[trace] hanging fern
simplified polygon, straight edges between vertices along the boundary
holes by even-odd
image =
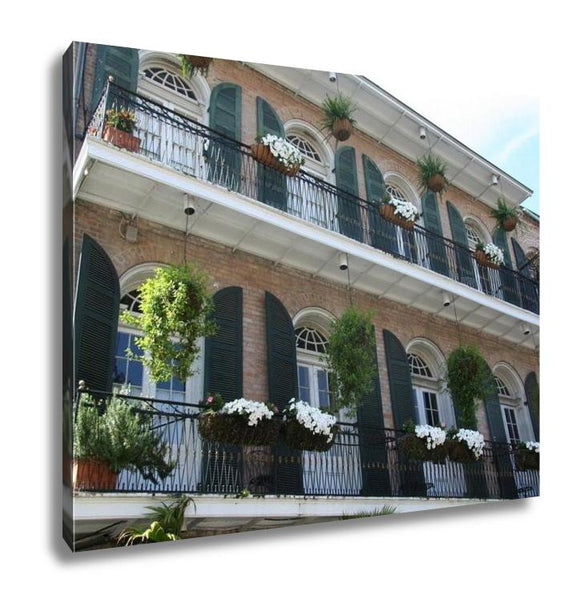
[[[182,265],[156,269],[154,276],[146,280],[139,288],[141,296],[142,314],[122,313],[121,318],[126,323],[137,327],[143,331],[144,335],[136,340],[136,344],[144,351],[144,356],[140,358],[148,368],[152,379],[158,382],[169,381],[173,375],[183,381],[193,374],[192,365],[200,353],[199,338],[216,334],[216,326],[211,317],[213,309],[213,301],[208,289],[208,277],[206,273],[190,265]]]

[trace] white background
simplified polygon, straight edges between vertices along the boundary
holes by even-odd
[[[2,454],[2,600],[4,612],[115,613],[181,611],[196,613],[326,612],[541,613],[570,611],[578,577],[578,395],[573,393],[577,376],[577,255],[573,249],[578,216],[578,171],[577,24],[564,3],[552,1],[541,13],[534,2],[411,2],[406,10],[367,0],[323,5],[313,2],[254,2],[124,3],[120,2],[16,4],[4,9],[2,28],[2,138],[3,186],[2,213],[4,386]],[[186,541],[182,543],[70,555],[61,539],[57,469],[60,449],[58,422],[59,369],[60,95],[60,56],[73,39],[364,74],[422,113],[420,91],[451,97],[484,87],[499,95],[523,91],[541,97],[542,189],[542,498],[438,513],[361,520],[344,523]]]

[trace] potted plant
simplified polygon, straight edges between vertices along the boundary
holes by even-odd
[[[503,250],[494,244],[492,243],[486,243],[478,242],[475,251],[475,259],[481,266],[485,266],[490,268],[497,269],[504,263],[504,259]]]
[[[354,117],[357,107],[351,99],[341,94],[334,97],[327,96],[322,105],[324,117],[321,125],[323,129],[328,131],[339,141],[345,141],[349,139],[352,133],[356,121]]]
[[[292,176],[296,175],[305,161],[304,157],[296,147],[288,141],[276,135],[268,134],[264,136],[258,136],[255,143],[251,147],[252,156],[259,162],[276,170],[288,176]]]
[[[446,178],[447,165],[438,157],[432,154],[428,154],[417,161],[419,186],[422,194],[424,194],[429,190],[436,193],[441,192],[448,187],[448,181]]]
[[[448,456],[451,461],[465,463],[473,462],[479,460],[482,456],[485,443],[483,435],[479,431],[462,428],[460,429],[454,429],[449,431],[449,436],[446,447]]]
[[[189,79],[196,74],[200,74],[206,77],[213,59],[208,57],[182,54],[177,54],[181,61],[182,74]]]
[[[132,134],[136,124],[136,117],[133,111],[124,107],[119,108],[114,107],[109,109],[105,113],[105,117],[102,138],[116,146],[132,152],[139,152],[141,140]]]
[[[199,422],[200,433],[206,439],[226,444],[249,446],[261,446],[272,445],[277,441],[281,426],[281,422],[277,409],[274,405],[241,398],[224,404],[220,395],[210,395],[206,401],[206,408],[200,417]]]
[[[498,226],[507,232],[513,231],[516,227],[519,221],[519,209],[516,207],[510,207],[502,196],[497,201],[497,209],[493,209],[491,213],[492,218],[494,218]]]
[[[444,430],[439,427],[428,425],[414,425],[413,421],[410,420],[405,423],[403,429],[406,434],[399,438],[397,442],[398,449],[404,452],[407,458],[412,461],[441,461],[445,459],[447,453],[445,444],[446,442],[446,434]]]
[[[304,401],[298,401],[293,398],[289,402],[284,412],[284,419],[282,431],[283,438],[290,448],[301,450],[307,450],[323,452],[329,450],[333,445],[335,436],[338,432],[335,416],[318,408],[313,407]]]
[[[355,409],[360,406],[363,398],[372,388],[377,369],[374,335],[372,324],[373,312],[363,312],[350,305],[341,316],[332,323],[325,354],[323,358],[328,368],[331,385],[334,395],[335,407]]]
[[[213,309],[213,301],[208,289],[208,276],[201,270],[192,265],[163,267],[156,269],[154,276],[146,280],[139,288],[141,299],[141,314],[122,312],[121,319],[128,324],[138,327],[143,331],[143,335],[136,340],[136,344],[145,352],[140,359],[148,368],[152,379],[158,382],[168,381],[174,376],[184,381],[193,373],[192,366],[200,352],[199,339],[216,333],[216,326],[211,317]]]
[[[417,208],[411,203],[406,201],[401,201],[394,199],[387,193],[379,209],[381,216],[388,221],[398,225],[408,230],[413,230],[415,221],[419,219],[420,215]]]
[[[539,470],[540,446],[539,442],[529,441],[525,442],[521,442],[516,445],[515,454],[516,467],[520,471],[531,470]]]
[[[86,393],[81,393],[76,413],[74,429],[74,443],[73,482],[76,489],[99,490],[114,490],[118,474],[121,470],[130,469],[139,471],[144,478],[156,482],[170,474],[176,464],[167,460],[168,446],[162,440],[161,435],[152,429],[152,419],[150,415],[140,412],[129,404],[127,400],[114,396],[99,405],[96,400]]]

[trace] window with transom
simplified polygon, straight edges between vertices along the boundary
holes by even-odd
[[[168,90],[195,101],[198,101],[193,90],[181,76],[169,71],[162,67],[150,67],[145,69],[144,73],[144,77],[165,88]]]

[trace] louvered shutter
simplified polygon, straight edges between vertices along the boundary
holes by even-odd
[[[336,185],[339,191],[338,196],[338,209],[337,216],[341,233],[358,241],[362,241],[362,229],[360,211],[358,185],[358,179],[356,165],[356,157],[354,148],[350,147],[342,147],[336,152],[335,161]]]
[[[98,103],[109,76],[114,77],[114,83],[132,92],[136,92],[137,86],[139,63],[138,50],[130,48],[102,45],[98,45],[97,52],[91,109],[94,110]],[[119,106],[123,105],[127,107],[126,102],[120,101]],[[115,102],[113,99],[108,106],[112,106]]]
[[[239,187],[242,161],[239,143],[241,136],[241,87],[231,83],[221,83],[212,90],[209,109],[209,127],[220,135],[211,135],[209,146],[205,154],[208,167],[208,180],[232,190],[237,191]]]
[[[524,385],[527,405],[536,441],[540,441],[540,409],[539,386],[535,372],[530,372],[526,377]]]
[[[265,300],[266,314],[266,331],[268,370],[268,384],[269,400],[282,410],[292,398],[298,399],[296,344],[293,323],[286,309],[278,299],[270,293],[266,292]],[[286,446],[282,441],[272,447],[275,458],[275,477],[274,481],[278,493],[289,494],[303,494],[302,467],[302,453]]]
[[[286,175],[277,171],[258,163],[258,200],[284,211],[287,211],[287,198]],[[268,134],[272,134],[284,138],[285,136],[283,124],[274,110],[269,103],[258,96],[257,101],[257,130],[259,136],[264,136]]]
[[[391,402],[391,408],[396,431],[400,431],[408,420],[415,420],[414,413],[414,398],[410,371],[406,351],[397,337],[391,331],[385,330],[383,332]],[[422,464],[408,459],[402,451],[398,451],[400,482],[401,495],[416,496],[426,496],[426,488]]]
[[[531,268],[523,250],[517,241],[512,236],[512,244],[516,260],[517,268],[522,277],[519,279],[522,302],[522,307],[536,313],[539,313],[539,300],[538,289],[535,283],[526,280],[532,277]]]
[[[423,216],[425,229],[431,232],[426,234],[428,257],[431,270],[449,277],[449,268],[443,235],[438,203],[436,194],[431,191],[427,191],[422,198]]]
[[[464,222],[460,213],[450,201],[447,201],[447,207],[451,228],[453,241],[459,246],[455,248],[455,257],[457,273],[457,277],[459,281],[472,287],[477,289],[477,284],[474,272],[474,260],[469,250],[469,245],[468,238]]]
[[[501,282],[501,289],[505,300],[515,305],[521,305],[516,278],[512,272],[513,269],[511,257],[505,231],[501,228],[497,228],[493,236],[493,240],[496,245],[502,249],[504,256],[504,266],[499,268],[499,275]]]
[[[217,326],[217,335],[206,338],[204,370],[205,395],[220,393],[226,403],[243,397],[243,292],[241,287],[227,287],[214,294],[214,307],[213,318]],[[213,442],[203,442],[202,464],[203,490],[207,492],[230,493],[237,493],[243,488],[243,468],[242,447],[238,446],[218,444]]]
[[[370,205],[368,213],[371,244],[375,247],[391,254],[398,254],[397,229],[395,225],[383,219],[379,212],[379,209],[383,201],[386,192],[383,177],[375,163],[368,156],[362,155],[367,201],[375,206]]]
[[[362,479],[362,495],[373,496],[386,496],[391,494],[388,465],[381,392],[375,342],[375,358],[376,372],[373,378],[372,388],[362,401],[357,413]],[[375,340],[375,335],[373,326],[373,340]]]
[[[100,245],[85,233],[82,242],[74,314],[75,364],[75,385],[82,379],[89,388],[102,391],[111,391],[112,387],[120,298],[118,275],[109,257]]]

